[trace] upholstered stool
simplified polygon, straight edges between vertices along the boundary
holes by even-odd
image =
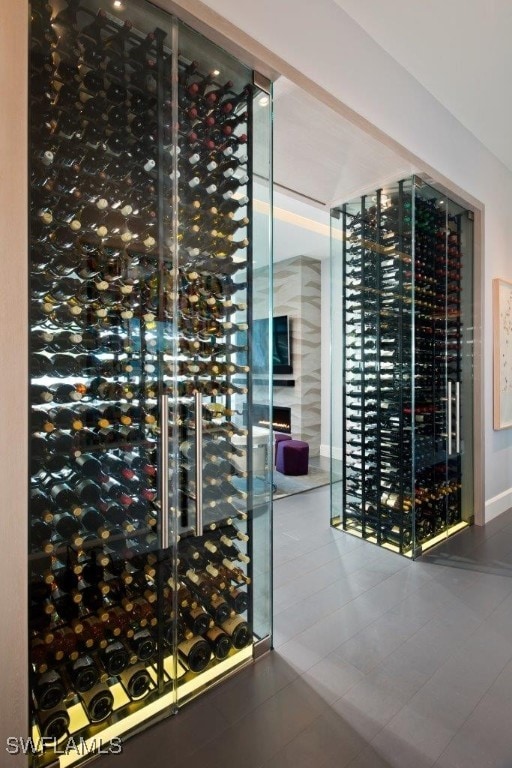
[[[275,445],[274,465],[277,461],[277,452],[279,443],[283,441],[287,441],[292,440],[292,436],[288,434],[280,433],[274,433]]]
[[[292,440],[278,442],[277,451],[276,469],[283,474],[288,475],[307,475],[308,473],[309,443],[292,439]]]

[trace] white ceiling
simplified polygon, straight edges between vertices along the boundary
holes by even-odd
[[[512,170],[512,100],[510,96],[512,75],[512,0],[399,0],[333,0],[344,10],[383,48],[408,71],[490,150]]]
[[[330,206],[346,201],[359,194],[411,174],[415,169],[394,152],[312,97],[282,76],[276,82],[274,88],[274,182],[282,188],[286,188],[305,196],[317,204]]]
[[[329,256],[330,243],[329,230],[329,208],[339,203],[346,202],[363,193],[412,174],[416,169],[402,158],[283,77],[274,86],[274,220],[274,260],[278,261],[300,255],[323,259]],[[265,214],[262,210],[260,224],[263,232]],[[257,158],[263,169],[265,157]],[[263,191],[259,199],[264,200],[266,196]]]

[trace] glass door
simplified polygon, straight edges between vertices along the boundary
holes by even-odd
[[[165,203],[172,160],[169,137],[172,59],[170,18],[150,7],[129,4],[114,11],[72,1],[65,3],[34,2],[31,7],[30,84],[30,295],[31,299],[30,368],[31,479],[30,484],[30,635],[31,699],[35,761],[40,765],[55,759],[58,744],[69,738],[85,743],[60,757],[62,765],[87,755],[99,735],[106,741],[135,727],[156,710],[175,706],[175,677],[163,672],[163,661],[173,640],[164,619],[168,588],[164,585],[160,552],[164,545],[162,468],[165,464],[161,437],[168,417],[161,409],[164,378],[159,350],[166,339],[174,337],[173,314],[166,311],[175,289],[166,272],[171,261],[169,205]]]
[[[269,97],[253,86],[253,72],[182,24],[179,28],[180,50],[175,97],[178,129],[175,172],[177,199],[175,231],[177,303],[177,342],[174,361],[175,399],[171,468],[174,490],[173,509],[178,539],[174,577],[176,581],[177,651],[176,657],[179,701],[185,701],[228,671],[253,657],[253,533],[255,508],[268,503],[271,494],[268,428],[257,427],[252,418],[252,392],[250,330],[262,268],[266,269],[265,300],[268,317],[268,247],[255,232],[255,196],[254,171],[255,153],[263,151],[255,136],[254,122],[269,114]],[[268,386],[268,370],[261,373]]]
[[[447,510],[446,493],[449,455],[452,450],[451,444],[450,421],[452,416],[450,395],[452,385],[448,378],[447,325],[447,247],[448,237],[446,205],[441,194],[416,178],[415,189],[415,289],[416,296],[415,315],[415,387],[417,392],[414,414],[416,438],[415,491],[415,546],[420,552],[422,544],[447,531]]]
[[[270,431],[253,424],[251,326],[254,308],[270,316],[270,95],[253,85],[253,73],[172,17],[138,0],[107,7],[95,0],[33,1],[30,30],[30,444],[30,705],[36,766],[59,760],[62,766],[82,759],[112,739],[140,728],[144,721],[176,711],[178,705],[253,656],[253,641],[269,635]],[[270,392],[269,370],[258,373],[258,385]],[[255,157],[263,170],[259,187],[255,180]],[[254,554],[253,531],[259,528],[258,547]]]
[[[417,178],[415,182],[415,259],[416,269],[415,286],[417,301],[416,322],[416,383],[426,388],[422,394],[420,388],[415,410],[416,445],[419,450],[422,443],[426,449],[417,455],[415,499],[416,513],[416,548],[419,552],[425,543],[437,541],[464,526],[471,516],[467,511],[472,505],[472,475],[469,471],[463,484],[462,463],[469,470],[471,451],[465,454],[464,445],[472,446],[472,350],[464,343],[468,333],[465,326],[472,316],[472,295],[471,258],[466,258],[472,247],[469,213],[437,190]],[[464,492],[466,514],[462,515],[462,496]]]

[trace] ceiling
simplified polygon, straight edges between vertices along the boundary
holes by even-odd
[[[425,2],[406,0],[363,0],[333,0],[345,11],[385,50],[406,69],[493,153],[512,170],[512,100],[510,96],[512,73],[512,0],[429,0]]]
[[[321,259],[328,258],[330,250],[329,211],[330,207],[412,174],[416,169],[408,162],[285,78],[281,77],[274,83],[274,125],[273,144],[274,204],[273,213],[274,235],[274,260],[278,261],[300,255],[306,255]],[[266,155],[263,147],[256,148],[255,167],[264,173]],[[263,207],[258,218],[263,234],[266,214]],[[267,199],[264,184],[259,196],[261,201]]]
[[[298,193],[317,205],[328,207],[346,201],[359,194],[411,174],[415,170],[410,163],[285,78],[281,76],[274,84],[274,181],[283,191],[288,190]]]

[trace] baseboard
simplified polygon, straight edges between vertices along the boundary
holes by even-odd
[[[486,501],[485,504],[485,523],[489,522],[512,507],[512,488],[510,488],[505,491]]]
[[[329,458],[331,457],[331,449],[329,445],[320,445],[320,455]],[[342,448],[334,448],[332,452],[332,457],[337,460],[342,461],[343,457]]]

